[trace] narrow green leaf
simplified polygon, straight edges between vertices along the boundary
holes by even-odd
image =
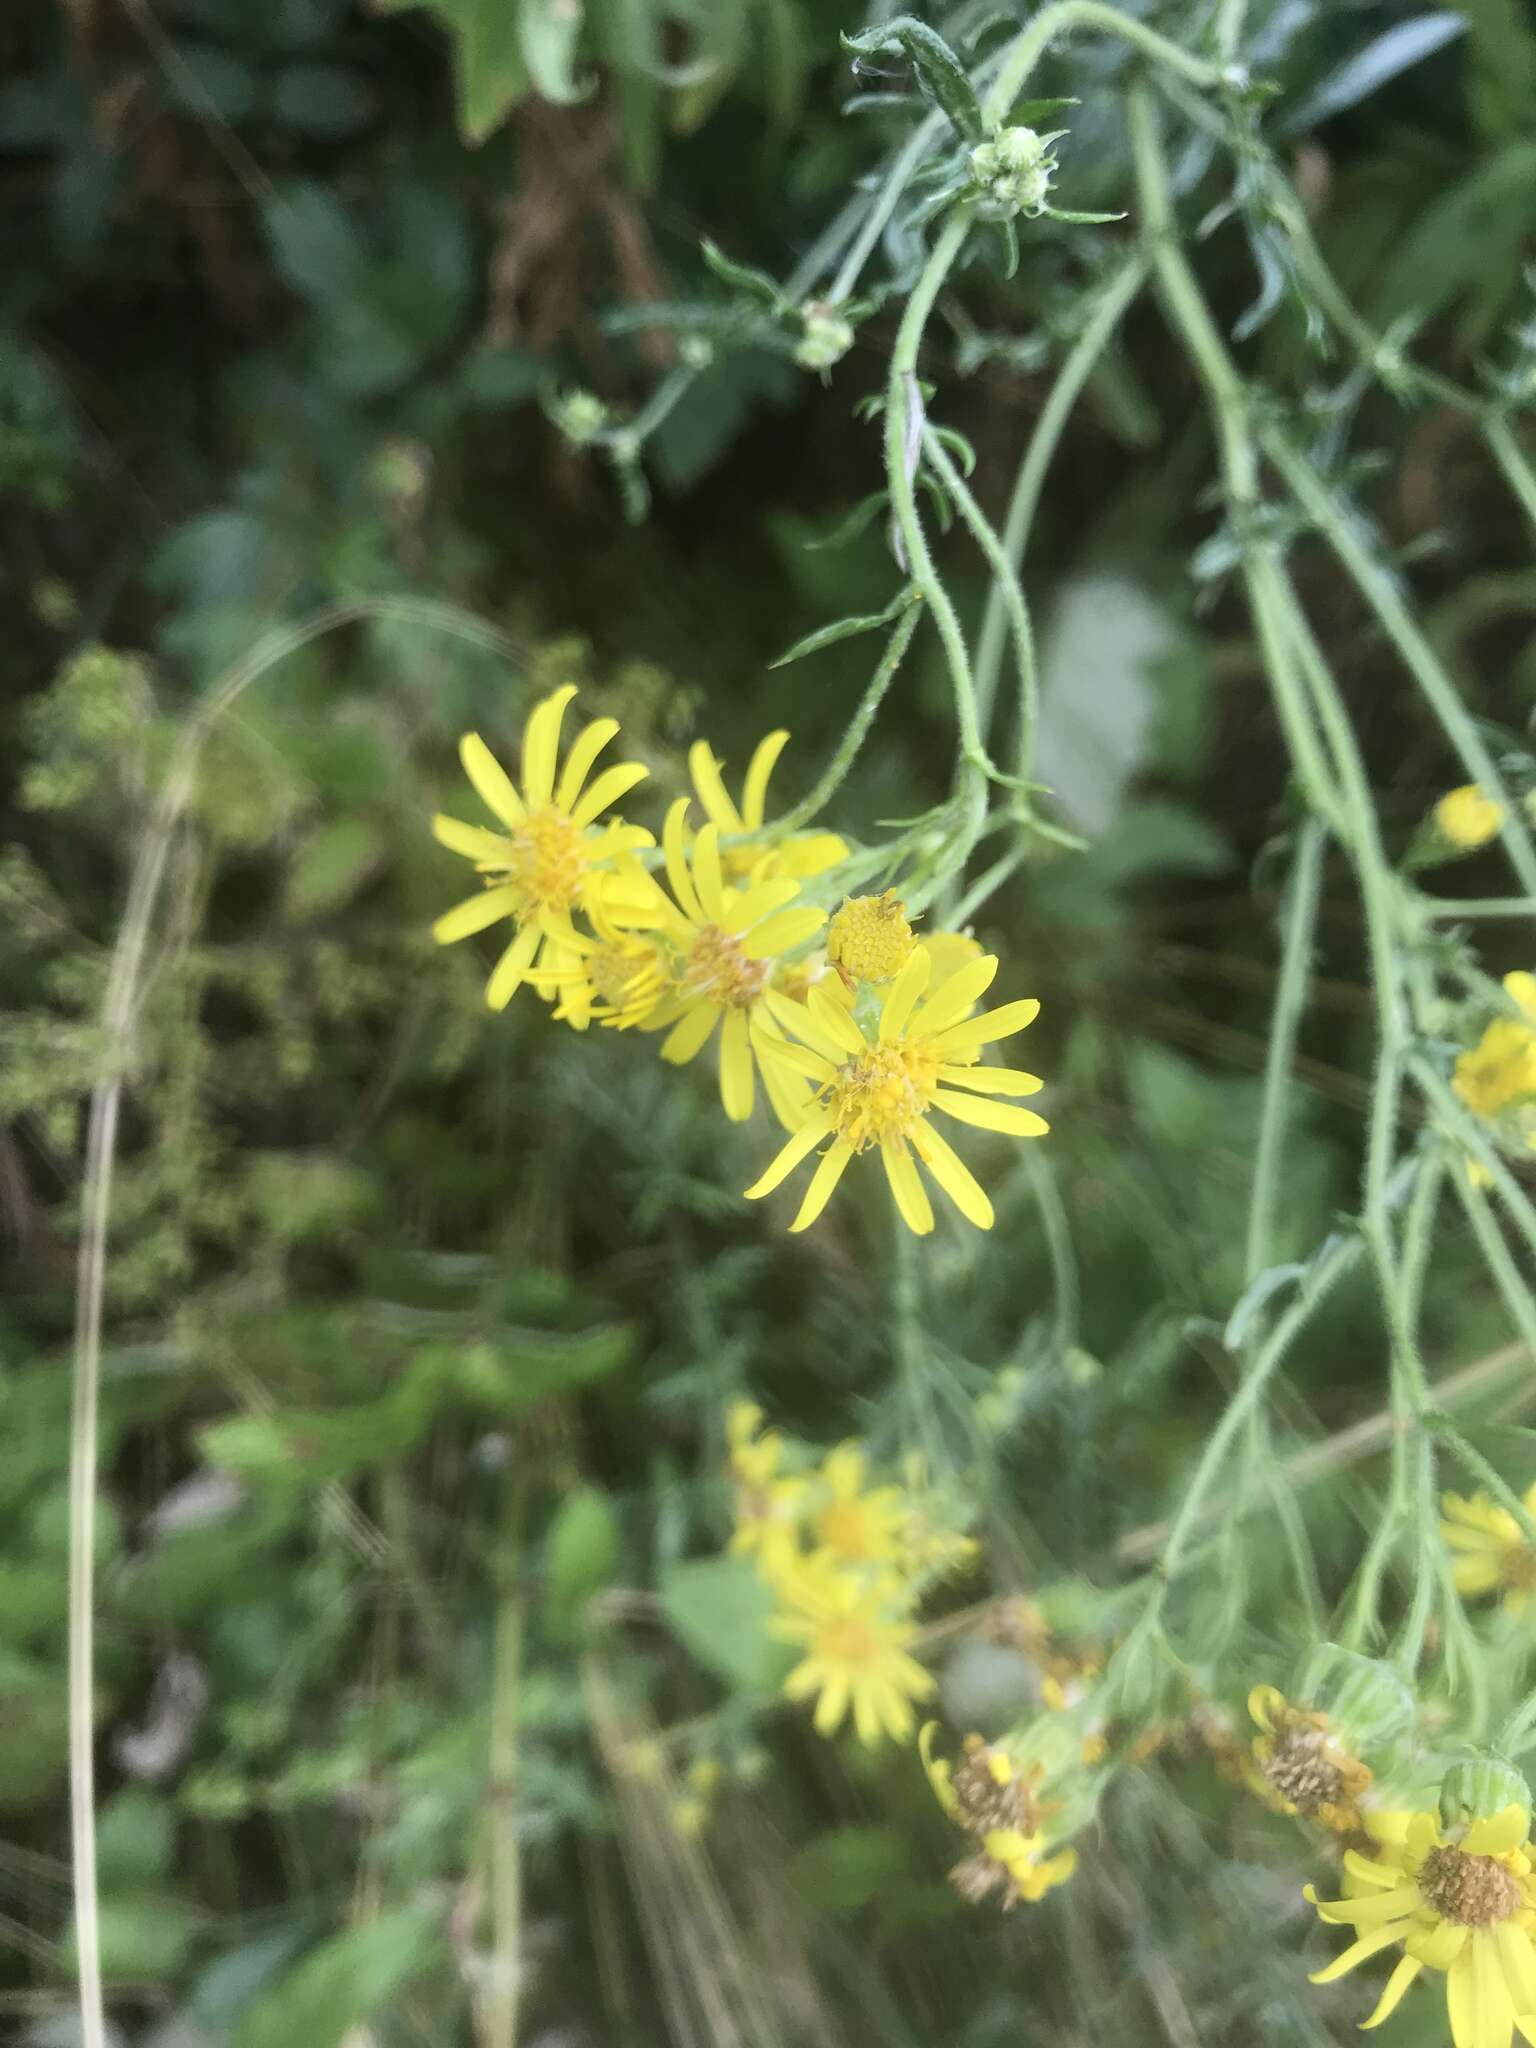
[[[778,1684],[791,1662],[790,1653],[766,1633],[775,1602],[746,1559],[722,1557],[686,1561],[672,1565],[663,1574],[660,1587],[661,1605],[674,1629],[696,1660],[736,1690],[766,1692]]]
[[[843,47],[855,55],[872,54],[895,47],[900,48],[912,64],[923,96],[943,111],[963,140],[973,145],[983,141],[985,130],[978,101],[966,72],[950,46],[933,28],[912,16],[901,16],[857,35],[841,37]]]
[[[847,617],[828,625],[803,638],[770,664],[770,668],[779,668],[844,639],[889,625],[913,599],[913,591],[907,585],[881,613]]]
[[[753,267],[738,263],[726,256],[713,241],[706,239],[700,244],[704,260],[709,269],[725,283],[781,313],[789,310],[788,303],[776,282],[765,273]]]
[[[1467,22],[1462,13],[1440,10],[1395,24],[1323,78],[1284,117],[1279,126],[1283,135],[1304,133],[1370,96],[1400,73],[1418,63],[1466,30]]]
[[[237,2048],[335,2048],[349,2032],[381,2007],[429,1957],[436,1945],[432,1931],[433,1912],[413,1909],[383,1915],[320,1944],[255,2005],[237,2032]]]
[[[613,1580],[619,1556],[619,1531],[616,1513],[608,1496],[599,1488],[588,1486],[577,1490],[564,1501],[550,1527],[546,1541],[546,1613],[552,1633],[560,1640],[570,1640],[577,1631],[582,1613],[592,1598]]]
[[[539,95],[555,104],[572,105],[590,96],[594,84],[578,82],[574,70],[584,15],[582,0],[518,0],[518,42],[530,78]],[[482,9],[489,5],[504,13],[509,12],[509,0],[478,0]]]

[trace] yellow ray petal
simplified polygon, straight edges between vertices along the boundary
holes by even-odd
[[[1045,1084],[1041,1078],[1020,1070],[998,1067],[966,1066],[945,1064],[937,1068],[938,1081],[970,1089],[978,1093],[1014,1096],[1027,1096],[1039,1092]]]
[[[767,734],[754,751],[744,780],[742,800],[742,817],[745,830],[757,830],[764,822],[767,786],[780,754],[790,736],[787,730],[780,729]]]
[[[744,890],[727,890],[721,922],[722,928],[733,934],[743,933],[763,919],[793,902],[798,893],[798,885],[792,879],[783,878],[755,884]]]
[[[582,795],[570,814],[574,824],[581,827],[589,826],[605,810],[619,801],[633,787],[648,776],[649,770],[641,763],[619,763],[611,766],[598,775]]]
[[[1498,1856],[1517,1848],[1525,1840],[1529,1826],[1529,1817],[1523,1808],[1511,1803],[1494,1816],[1474,1820],[1468,1829],[1461,1845],[1465,1854]]]
[[[991,1229],[995,1215],[991,1202],[969,1169],[935,1128],[929,1123],[913,1133],[913,1145],[940,1186],[968,1222],[981,1229]]]
[[[909,1229],[918,1236],[929,1234],[934,1226],[932,1208],[911,1154],[899,1139],[884,1141],[881,1146],[882,1162],[900,1215]]]
[[[948,1053],[975,1048],[1012,1035],[1028,1026],[1040,1012],[1037,999],[1025,999],[1003,1005],[978,1017],[964,1021],[937,1035],[937,1042]]]
[[[523,979],[544,936],[537,925],[531,924],[520,931],[504,952],[493,971],[486,989],[485,999],[488,1007],[498,1011],[505,1008]]]
[[[511,829],[515,830],[524,816],[524,806],[521,797],[504,770],[477,733],[468,733],[461,738],[459,748],[461,762],[472,785],[489,810]]]
[[[432,936],[438,944],[451,944],[513,913],[518,896],[517,890],[509,885],[485,890],[461,902],[440,916],[432,925]]]
[[[661,1057],[670,1063],[681,1065],[690,1062],[704,1046],[711,1034],[720,1013],[716,1007],[701,1002],[691,1009],[678,1021],[660,1047]]]
[[[1382,2024],[1396,2008],[1407,1989],[1424,1967],[1417,1957],[1405,1955],[1396,1965],[1370,2017],[1361,2023],[1362,2030],[1369,2030]]]
[[[792,1232],[801,1232],[817,1219],[825,1207],[852,1156],[851,1148],[841,1142],[835,1142],[818,1164],[799,1211],[790,1226]]]
[[[1016,1136],[1026,1137],[1043,1135],[1050,1129],[1049,1124],[1035,1112],[1008,1104],[961,1093],[954,1090],[935,1088],[931,1099],[934,1107],[964,1123]]]
[[[700,739],[689,750],[688,760],[691,780],[706,818],[715,823],[722,832],[729,834],[739,833],[745,829],[743,821],[725,787],[720,772],[720,764],[707,741]]]
[[[807,993],[807,1009],[822,1034],[831,1040],[838,1049],[838,1058],[859,1057],[869,1049],[859,1027],[848,1012],[838,1004],[819,986],[812,986]]]
[[[826,1133],[825,1121],[813,1118],[794,1133],[782,1147],[760,1178],[745,1191],[745,1199],[760,1199],[773,1191],[815,1147]]]
[[[466,858],[491,865],[505,867],[512,851],[509,839],[485,828],[467,824],[444,814],[437,814],[432,821],[433,836],[445,847]]]
[[[685,840],[686,821],[689,804],[688,798],[678,797],[669,808],[664,822],[663,841],[665,864],[669,882],[676,900],[685,917],[698,926],[706,922],[687,862]]]
[[[990,987],[998,969],[997,956],[983,955],[954,971],[930,994],[913,1019],[913,1035],[934,1036],[965,1018],[973,1005]]]
[[[722,1104],[729,1120],[743,1122],[750,1118],[754,1097],[754,1073],[746,1011],[736,1008],[727,1011],[723,1021],[719,1052],[719,1073]]]
[[[701,828],[693,849],[692,874],[703,910],[710,922],[719,925],[725,914],[725,897],[718,845],[719,828],[712,821]]]
[[[765,992],[763,1001],[773,1019],[787,1031],[802,1039],[835,1067],[845,1060],[847,1053],[839,1038],[822,1028],[807,1004],[795,1002],[778,991],[770,989]]]
[[[597,757],[619,731],[619,721],[610,716],[590,721],[575,740],[567,756],[556,794],[556,801],[559,808],[569,813],[575,804]]]
[[[1399,1939],[1399,1932],[1393,1928],[1379,1929],[1358,1939],[1322,1970],[1310,1974],[1309,1981],[1318,1984],[1330,1983],[1345,1975],[1363,1961],[1392,1945]]]
[[[750,959],[764,959],[787,953],[808,942],[820,928],[825,919],[825,913],[811,905],[778,912],[755,924],[742,940],[742,950]]]
[[[893,1044],[902,1037],[917,1002],[926,987],[932,971],[931,955],[918,948],[911,955],[894,982],[885,1000],[880,1019],[878,1037],[881,1044]]]
[[[525,725],[521,762],[522,785],[530,804],[546,804],[552,802],[561,728],[566,707],[577,694],[576,685],[564,685],[536,704]]]

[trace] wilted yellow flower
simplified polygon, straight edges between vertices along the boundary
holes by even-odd
[[[761,1578],[773,1585],[798,1566],[801,1559],[801,1529],[807,1482],[782,1472],[783,1440],[777,1431],[761,1432],[762,1410],[750,1402],[737,1402],[726,1418],[731,1470],[736,1487],[733,1551],[752,1557]]]
[[[1488,843],[1499,833],[1506,813],[1502,804],[1488,795],[1477,785],[1469,784],[1450,791],[1435,804],[1432,813],[1434,825],[1447,843],[1461,851],[1472,851]]]
[[[1449,1492],[1441,1497],[1446,1520],[1440,1526],[1445,1542],[1459,1553],[1453,1565],[1453,1580],[1459,1592],[1475,1595],[1499,1590],[1506,1610],[1515,1617],[1523,1613],[1536,1589],[1536,1555],[1512,1514],[1480,1491],[1468,1499]],[[1524,1507],[1536,1515],[1536,1487],[1534,1483],[1523,1496]]]
[[[863,1492],[867,1461],[862,1447],[849,1442],[826,1455],[819,1476],[824,1498],[811,1517],[811,1530],[818,1545],[833,1559],[844,1564],[893,1563],[903,1554],[906,1522],[905,1499],[901,1488],[889,1486]]]
[[[895,978],[911,955],[915,942],[902,900],[893,889],[880,894],[845,899],[829,921],[826,944],[828,959],[851,983],[886,984]]]
[[[1456,1061],[1452,1083],[1455,1093],[1474,1114],[1491,1121],[1512,1105],[1536,1094],[1536,976],[1519,972],[1504,976],[1503,987],[1521,1013],[1520,1017],[1500,1016],[1490,1020],[1477,1046],[1461,1054]]]
[[[911,1734],[915,1719],[911,1703],[932,1691],[933,1678],[907,1653],[917,1631],[905,1612],[900,1585],[889,1577],[839,1570],[824,1563],[806,1566],[779,1586],[779,1598],[789,1610],[769,1624],[779,1639],[804,1645],[807,1653],[785,1681],[785,1693],[792,1699],[818,1698],[813,1721],[818,1734],[831,1736],[851,1709],[858,1738],[870,1747],[887,1735],[901,1741]]]
[[[1021,1899],[1033,1903],[1074,1874],[1078,1856],[1070,1847],[1051,1854],[1043,1823],[1043,1811],[1035,1789],[1039,1772],[1023,1773],[1004,1749],[986,1744],[978,1734],[965,1737],[959,1766],[933,1756],[934,1722],[920,1730],[919,1747],[925,1771],[941,1807],[971,1838],[977,1849],[950,1872],[951,1884],[974,1903],[1001,1889],[1003,1910],[1011,1910]]]
[[[790,735],[786,729],[769,733],[755,749],[745,776],[739,808],[727,792],[721,774],[721,765],[705,740],[696,741],[689,752],[690,777],[705,816],[724,837],[763,831],[768,780]],[[791,835],[772,847],[748,842],[723,848],[720,859],[732,878],[761,881],[786,877],[802,880],[821,874],[848,857],[848,845],[836,834],[824,832]]]
[[[577,737],[558,776],[560,724],[576,687],[567,684],[539,702],[525,723],[519,790],[477,734],[466,734],[459,745],[462,764],[479,797],[505,830],[497,832],[440,814],[433,820],[433,833],[447,848],[473,861],[486,886],[435,921],[432,934],[439,943],[451,943],[509,917],[516,933],[490,976],[485,997],[492,1009],[504,1008],[523,980],[535,973],[541,952],[557,948],[565,962],[591,949],[594,942],[572,924],[572,913],[585,907],[594,874],[654,840],[644,829],[615,823],[599,832],[596,819],[649,772],[641,763],[617,763],[587,782],[598,756],[620,728],[612,717],[591,721]],[[644,923],[646,899],[614,890],[608,899],[611,913]],[[553,975],[564,970],[549,963]]]
[[[756,1200],[773,1189],[826,1138],[830,1138],[791,1229],[803,1230],[820,1214],[852,1157],[876,1145],[901,1216],[911,1230],[922,1235],[933,1228],[931,1204],[913,1158],[914,1152],[968,1221],[989,1229],[994,1210],[978,1182],[930,1121],[934,1109],[963,1122],[1021,1137],[1040,1136],[1050,1127],[1037,1114],[987,1097],[1032,1095],[1044,1084],[1021,1071],[975,1064],[982,1046],[1026,1028],[1039,1011],[1035,1000],[1014,1002],[973,1018],[968,1014],[995,977],[998,959],[988,955],[950,976],[920,1003],[932,970],[928,956],[919,949],[911,956],[886,998],[873,1043],[848,1012],[813,986],[804,1005],[793,1005],[769,992],[768,1005],[774,1020],[805,1043],[785,1050],[792,1063],[815,1083],[816,1094],[801,1113],[801,1125],[746,1196]]]
[[[1436,1813],[1369,1814],[1365,1824],[1380,1846],[1376,1858],[1347,1850],[1343,1863],[1355,1897],[1321,1902],[1310,1885],[1304,1892],[1325,1922],[1350,1926],[1358,1938],[1312,1982],[1331,1982],[1375,1954],[1401,1943],[1404,1951],[1364,2027],[1373,2028],[1389,2017],[1416,1976],[1426,1967],[1445,1973],[1447,2005],[1455,2048],[1509,2048],[1516,2026],[1527,2041],[1536,2041],[1536,1885],[1532,1882],[1527,1812],[1513,1804],[1493,1818],[1481,1818],[1445,1834]]]
[[[782,1041],[775,1031],[764,1032],[765,1005],[776,960],[808,942],[824,924],[824,910],[794,903],[799,884],[787,877],[752,882],[743,890],[724,882],[716,826],[712,821],[701,829],[690,851],[686,843],[687,798],[679,798],[669,809],[662,836],[671,899],[652,883],[659,927],[673,955],[666,997],[644,1021],[645,1029],[669,1029],[660,1054],[675,1065],[693,1060],[720,1025],[719,1070],[721,1101],[729,1118],[741,1122],[750,1115],[754,1098],[754,1054],[777,1115],[792,1129],[804,1101],[804,1084],[781,1056]]]
[[[1249,1692],[1248,1709],[1260,1732],[1252,1743],[1253,1772],[1249,1780],[1268,1804],[1288,1814],[1302,1816],[1340,1834],[1356,1834],[1361,1828],[1360,1801],[1372,1783],[1372,1772],[1341,1744],[1325,1714],[1293,1706],[1276,1688],[1262,1684]]]

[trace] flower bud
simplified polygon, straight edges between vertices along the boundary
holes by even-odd
[[[1532,1799],[1525,1777],[1509,1763],[1491,1756],[1457,1762],[1447,1771],[1442,1782],[1439,1805],[1442,1826],[1448,1830],[1478,1819],[1491,1819],[1512,1806],[1520,1808],[1529,1827]]]
[[[1002,221],[1021,213],[1033,218],[1043,211],[1056,166],[1050,147],[1064,131],[1043,135],[1028,127],[1012,127],[1001,130],[990,140],[971,149],[968,166],[978,194],[977,211],[985,219]]]
[[[1347,1749],[1357,1755],[1381,1749],[1412,1725],[1413,1698],[1398,1674],[1386,1664],[1326,1642],[1315,1646],[1302,1668],[1292,1696],[1307,1707],[1323,1713]]]
[[[812,301],[800,308],[802,335],[794,351],[794,360],[802,368],[817,371],[829,370],[846,355],[854,342],[854,330],[849,321],[824,302]]]
[[[605,403],[589,391],[578,389],[558,395],[550,408],[550,415],[555,425],[568,441],[579,448],[591,445],[608,424],[609,412]]]
[[[892,981],[907,963],[915,943],[903,902],[893,889],[880,894],[846,899],[831,919],[827,929],[827,957],[841,972],[846,982],[883,984]]]

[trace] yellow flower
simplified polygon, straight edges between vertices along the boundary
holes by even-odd
[[[692,1061],[720,1025],[719,1070],[721,1099],[728,1118],[743,1122],[751,1113],[754,1097],[754,1053],[776,1113],[792,1129],[802,1111],[805,1090],[793,1067],[778,1057],[783,1041],[761,1027],[776,959],[809,941],[824,923],[825,911],[811,906],[789,907],[798,893],[798,883],[786,877],[751,882],[744,890],[724,882],[715,822],[702,827],[689,854],[684,831],[689,800],[680,797],[668,810],[662,839],[671,900],[653,883],[656,917],[673,956],[667,996],[644,1022],[647,1029],[670,1028],[660,1050],[663,1058],[677,1065]]]
[[[1247,1774],[1254,1790],[1274,1809],[1313,1820],[1340,1834],[1357,1834],[1362,1826],[1360,1802],[1372,1783],[1372,1772],[1340,1744],[1325,1714],[1295,1707],[1273,1686],[1256,1686],[1248,1696],[1249,1713],[1260,1731],[1250,1747],[1254,1769]]]
[[[1319,1901],[1310,1885],[1304,1893],[1326,1923],[1351,1926],[1357,1938],[1331,1965],[1313,1975],[1312,1982],[1329,1983],[1380,1951],[1402,1944],[1403,1952],[1364,2027],[1373,2028],[1390,2016],[1413,1980],[1425,1966],[1443,1973],[1454,2048],[1509,2048],[1516,2026],[1527,2041],[1536,2042],[1536,1886],[1531,1877],[1527,1813],[1513,1804],[1492,1818],[1479,1819],[1447,1836],[1433,1812],[1371,1815],[1366,1823],[1382,1850],[1377,1859],[1346,1850],[1346,1879],[1356,1895],[1337,1901]]]
[[[832,1558],[843,1563],[894,1563],[904,1552],[906,1528],[905,1498],[900,1487],[885,1487],[863,1492],[866,1464],[863,1448],[850,1442],[829,1453],[821,1466],[820,1481],[826,1497],[812,1517],[812,1531],[820,1547]]]
[[[1513,1515],[1480,1492],[1468,1499],[1448,1492],[1441,1499],[1446,1518],[1441,1525],[1441,1533],[1447,1544],[1460,1553],[1453,1565],[1453,1580],[1459,1592],[1473,1595],[1500,1590],[1506,1610],[1515,1617],[1523,1613],[1536,1589],[1536,1556]],[[1526,1509],[1536,1514],[1536,1483],[1522,1496]]]
[[[1071,1847],[1050,1854],[1036,1787],[1039,1769],[1023,1774],[1008,1754],[974,1734],[965,1737],[959,1766],[933,1756],[934,1723],[929,1721],[919,1733],[919,1753],[937,1800],[949,1818],[970,1835],[976,1851],[950,1871],[951,1882],[962,1896],[975,1903],[1001,1888],[1003,1910],[1011,1910],[1021,1899],[1033,1903],[1075,1873],[1077,1854]]]
[[[960,968],[984,957],[984,950],[979,941],[967,934],[947,932],[932,932],[919,937],[917,944],[930,958],[933,984],[935,988]]]
[[[1472,851],[1485,845],[1497,835],[1503,824],[1505,815],[1504,806],[1476,785],[1468,784],[1450,791],[1435,804],[1432,814],[1434,824],[1445,841],[1460,851]]]
[[[915,1717],[910,1703],[932,1692],[933,1679],[907,1652],[917,1630],[901,1608],[898,1584],[890,1579],[837,1570],[825,1564],[805,1567],[778,1587],[780,1598],[791,1611],[769,1624],[779,1639],[804,1644],[807,1653],[785,1681],[785,1693],[795,1701],[818,1695],[813,1726],[825,1737],[834,1733],[851,1707],[856,1733],[865,1746],[874,1746],[886,1735],[902,1741],[912,1733]]]
[[[572,924],[573,911],[585,909],[594,874],[653,839],[644,829],[615,823],[599,832],[595,820],[649,772],[639,763],[615,764],[587,782],[598,755],[619,730],[616,719],[605,718],[590,722],[576,739],[558,776],[560,724],[576,689],[568,684],[539,702],[525,723],[519,790],[477,734],[466,734],[459,745],[462,764],[479,797],[504,829],[500,833],[439,814],[433,821],[433,833],[444,846],[474,862],[486,886],[435,921],[432,934],[439,943],[451,943],[509,917],[516,931],[492,973],[485,994],[490,1008],[503,1009],[524,979],[543,976],[537,965],[540,954],[558,948],[562,965],[546,962],[553,975],[565,971],[565,961],[589,950],[593,942]],[[646,905],[640,896],[624,901],[612,891],[610,909],[643,920]]]
[[[1521,1013],[1520,1017],[1500,1016],[1490,1021],[1476,1047],[1462,1053],[1456,1061],[1452,1084],[1456,1094],[1473,1113],[1490,1121],[1514,1103],[1536,1094],[1536,976],[1526,973],[1511,973],[1502,978],[1505,991]]]
[[[589,950],[577,953],[553,945],[546,949],[547,975],[542,969],[540,992],[555,997],[554,1016],[584,1031],[595,1016],[604,1026],[624,1029],[645,1023],[668,993],[670,960],[655,931],[638,931],[628,928],[637,903],[649,903],[652,914],[659,914],[654,886],[633,856],[623,856],[614,868],[597,871],[590,879],[585,907],[596,934]]]
[[[829,921],[827,935],[827,956],[847,982],[883,984],[893,980],[911,955],[915,942],[902,900],[892,888],[877,896],[847,897]]]
[[[689,765],[694,789],[707,819],[726,837],[763,831],[768,779],[790,734],[784,729],[767,734],[755,750],[745,776],[739,808],[726,791],[720,765],[706,741],[696,741],[690,750]],[[848,846],[838,835],[822,832],[790,836],[775,846],[746,843],[725,847],[720,858],[732,878],[762,881],[787,877],[801,881],[825,872],[848,856]]]
[[[784,1443],[777,1430],[760,1434],[763,1411],[750,1402],[737,1402],[726,1418],[731,1470],[736,1486],[734,1552],[752,1557],[761,1578],[773,1585],[795,1570],[801,1562],[801,1532],[806,1482],[781,1472]]]
[[[997,972],[998,959],[986,955],[952,975],[919,1004],[931,972],[929,956],[920,950],[913,954],[887,994],[873,1043],[850,1014],[813,986],[804,1005],[791,1005],[770,991],[767,1004],[775,1021],[806,1043],[785,1053],[816,1085],[816,1097],[804,1107],[800,1126],[746,1196],[756,1200],[773,1190],[825,1138],[830,1137],[791,1229],[803,1230],[820,1214],[852,1157],[877,1144],[900,1214],[910,1229],[922,1235],[934,1227],[931,1205],[913,1157],[914,1152],[967,1220],[984,1229],[994,1221],[991,1203],[973,1176],[929,1119],[935,1108],[961,1122],[1022,1137],[1042,1135],[1049,1127],[1037,1114],[987,1097],[1032,1094],[1044,1084],[1020,1070],[976,1065],[982,1046],[1025,1029],[1039,1011],[1037,1001],[1018,1001],[972,1018],[968,1014]]]

